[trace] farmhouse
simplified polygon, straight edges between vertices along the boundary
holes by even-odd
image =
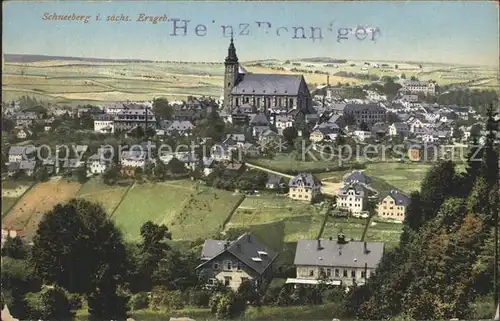
[[[286,283],[299,284],[318,284],[319,280],[324,280],[329,284],[350,286],[363,284],[373,275],[384,253],[384,243],[378,242],[360,242],[354,241],[348,242],[343,234],[339,233],[336,241],[330,240],[298,240],[297,245],[294,262],[296,269],[296,278],[287,279]]]
[[[132,150],[128,151],[124,151],[120,156],[120,160],[122,167],[140,168],[144,169],[146,162],[146,158],[147,154],[145,151],[139,150]]]
[[[19,162],[23,160],[27,160],[32,157],[33,157],[36,152],[36,148],[33,146],[11,146],[9,149],[8,155],[9,159],[9,163],[15,162]]]
[[[237,291],[242,282],[247,281],[251,281],[258,286],[263,285],[263,281],[272,277],[272,265],[278,254],[270,248],[259,241],[256,237],[249,233],[244,233],[236,241],[214,240],[206,240],[201,253],[201,259],[202,263],[196,268],[202,275],[208,277],[208,285],[214,285],[219,282]]]

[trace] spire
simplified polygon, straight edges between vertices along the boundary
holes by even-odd
[[[236,50],[234,44],[233,34],[231,32],[231,37],[230,44],[228,50],[228,55],[226,58],[226,63],[237,63],[238,61],[237,55],[236,54]]]

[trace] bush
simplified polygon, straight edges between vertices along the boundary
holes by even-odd
[[[70,304],[71,310],[78,310],[82,308],[83,304],[83,296],[77,293],[71,293],[69,294],[68,295],[68,299]]]
[[[185,303],[184,296],[182,292],[177,290],[175,291],[169,291],[164,287],[155,287],[152,294],[152,298],[150,302],[150,307],[153,309],[158,309],[160,306],[169,310],[178,310],[184,308]]]
[[[212,294],[207,291],[203,290],[191,289],[188,293],[188,301],[189,305],[197,307],[208,307],[210,302],[211,295]]]
[[[222,295],[218,301],[216,313],[216,317],[219,319],[232,319],[239,316],[245,312],[246,306],[246,301],[237,296],[234,292],[229,292]]]
[[[149,305],[150,298],[149,293],[145,292],[139,292],[139,293],[132,295],[130,300],[129,303],[131,310],[135,310],[146,309]]]

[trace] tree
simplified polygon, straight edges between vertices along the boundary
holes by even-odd
[[[119,173],[120,171],[118,167],[119,166],[113,165],[111,167],[104,171],[104,172],[102,176],[104,183],[108,185],[112,185],[115,184],[119,177]]]
[[[164,120],[171,120],[173,116],[173,110],[171,106],[169,104],[167,99],[163,98],[158,98],[153,100],[153,109],[154,113]]]
[[[167,169],[163,161],[158,158],[157,157],[156,162],[153,171],[154,176],[155,176],[158,181],[164,181],[167,173]]]
[[[456,181],[454,165],[452,161],[441,161],[429,170],[421,184],[421,197],[422,217],[423,221],[427,221],[435,216],[436,212],[447,197],[453,196],[454,194],[459,192],[456,188]]]
[[[141,255],[139,265],[139,269],[141,277],[141,282],[140,286],[142,291],[150,291],[155,283],[155,278],[154,274],[158,271],[160,262],[165,258],[171,247],[165,242],[171,239],[171,234],[165,225],[158,225],[150,221],[148,221],[142,225],[140,229],[140,233],[142,240],[138,246],[141,252]]]
[[[293,141],[298,137],[298,133],[295,127],[288,127],[284,129],[282,134],[288,144],[291,146],[293,145]]]
[[[18,260],[26,259],[28,253],[28,249],[26,245],[23,241],[19,236],[17,236],[13,238],[9,236],[8,236],[1,250],[1,254],[2,256],[6,256],[15,259],[20,259]]]
[[[36,175],[36,179],[41,182],[45,182],[49,180],[50,177],[49,176],[46,166],[41,166]]]
[[[406,76],[403,72],[400,76],[401,79],[406,79]]]
[[[173,176],[182,175],[188,172],[183,162],[178,159],[174,157],[170,161],[166,166],[167,171]]]
[[[367,126],[366,122],[362,121],[359,126],[360,130],[365,131],[369,131],[368,124]]]
[[[418,80],[415,76],[411,76],[410,80],[411,79],[413,81],[417,81]]]
[[[246,307],[246,302],[239,297],[232,291],[221,295],[217,303],[216,316],[219,319],[232,319],[237,317],[241,315],[245,311]]]
[[[84,162],[84,165],[79,167],[77,170],[77,176],[78,182],[82,184],[86,182],[88,178],[87,177],[87,169],[86,162]]]
[[[396,69],[398,69],[398,65],[396,63],[394,67]]]
[[[52,286],[44,286],[40,292],[35,294],[37,300],[38,306],[35,308],[39,318],[43,320],[55,320],[53,321],[62,320],[69,320],[73,319],[74,315],[71,310],[71,305],[66,291],[58,286],[50,287]]]
[[[121,234],[100,204],[94,203],[81,199],[72,199],[68,203],[56,205],[53,209],[45,214],[39,224],[33,243],[31,259],[36,275],[46,282],[58,285],[73,293],[89,294],[97,289],[101,281],[120,284],[123,280],[123,274],[127,260],[126,253]],[[107,272],[108,280],[96,277],[104,268]]]

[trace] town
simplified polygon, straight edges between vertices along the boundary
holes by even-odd
[[[366,75],[342,72],[345,78],[365,78],[365,84],[334,82],[332,72],[316,72],[323,81],[314,84],[306,82],[307,63],[290,61],[271,64],[276,73],[251,72],[266,62],[241,62],[238,38],[228,37],[219,96],[186,95],[185,100],[158,95],[146,100],[123,100],[80,104],[75,107],[26,95],[2,103],[2,316],[24,320],[175,320],[270,320],[274,319],[313,320],[359,320],[490,319],[498,310],[498,240],[500,120],[497,91],[451,84],[441,79],[418,79],[426,66],[418,63],[410,72],[399,63],[364,61],[360,71],[375,70],[386,75],[369,80]],[[350,61],[323,62],[323,70],[336,69]],[[167,18],[142,15],[141,21],[159,22]],[[349,30],[350,39],[359,36]]]

